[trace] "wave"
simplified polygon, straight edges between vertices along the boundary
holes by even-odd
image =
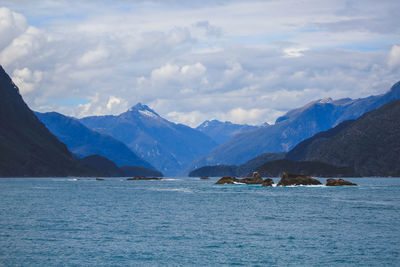
[[[187,188],[150,188],[150,190],[155,191],[164,192],[162,191],[171,192],[180,192],[189,193],[193,193],[193,191]]]

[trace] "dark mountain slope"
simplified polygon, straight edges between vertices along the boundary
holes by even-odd
[[[43,113],[36,112],[37,117],[42,121],[51,132],[59,138],[62,142],[66,144],[69,149],[79,157],[84,157],[97,154],[107,158],[119,166],[128,165],[137,166],[141,166],[152,169],[155,167],[140,158],[123,143],[108,135],[99,133],[88,128],[81,123],[76,119],[69,117],[63,115],[55,112]]]
[[[239,177],[244,176],[256,170],[256,168],[260,166],[265,163],[272,161],[276,161],[284,158],[287,153],[266,153],[262,154],[247,162],[239,166],[233,165],[228,165],[206,166],[202,167],[194,170],[189,173],[189,177],[198,177],[207,176],[211,177],[224,176],[234,176]]]
[[[76,176],[97,175],[97,172],[83,166],[78,161],[63,143],[62,143],[39,121],[35,115],[24,102],[17,88],[0,65],[0,177],[30,177],[67,176],[74,175]]]
[[[300,143],[291,151],[287,154],[287,158],[294,161],[319,161],[338,166],[345,166],[352,167],[359,174],[363,176],[396,176],[400,175],[400,100],[395,100],[383,106],[376,110],[368,112],[358,119],[353,121],[347,121],[328,131],[317,134],[311,138]]]
[[[229,164],[240,164],[262,153],[288,151],[294,147],[295,145],[319,132],[327,130],[346,120],[357,118],[364,113],[377,108],[389,101],[400,98],[400,83],[396,83],[387,94],[353,100],[348,98],[339,100],[325,99],[312,102],[301,108],[292,110],[283,116],[277,119],[274,125],[269,126],[253,130],[239,134],[233,137],[225,143],[215,148],[207,155],[197,160],[191,164],[192,169],[198,167],[208,165]]]
[[[83,118],[80,121],[88,127],[99,132],[110,135],[128,145],[130,149],[167,175],[175,175],[184,170],[191,161],[209,152],[216,144],[211,138],[200,132],[185,125],[173,123],[161,117],[155,112],[147,106],[139,103],[126,112],[116,116],[95,116]]]
[[[99,170],[102,174],[102,176],[119,177],[123,177],[124,173],[115,163],[104,157],[99,155],[92,155],[85,157],[80,160],[82,163],[94,169]]]
[[[353,177],[358,176],[351,167],[340,167],[334,166],[330,164],[314,161],[303,161],[295,162],[285,159],[280,160],[268,162],[255,169],[263,177],[277,177],[281,176],[283,172],[306,174],[311,176],[324,177]]]

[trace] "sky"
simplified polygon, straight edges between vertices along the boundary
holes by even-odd
[[[24,99],[33,110],[44,112],[55,111],[71,116],[80,117],[122,113],[138,102],[148,105],[166,119],[195,127],[205,120],[217,119],[223,121],[252,124],[272,123],[287,111],[318,99],[330,97],[334,99],[347,97],[356,98],[385,93],[396,82],[400,80],[400,0],[374,0],[268,0],[264,1],[192,0],[117,1],[101,0],[76,1],[54,0],[0,0],[0,63],[18,86]]]

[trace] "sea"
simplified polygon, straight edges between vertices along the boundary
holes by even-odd
[[[262,187],[258,185],[214,185],[218,178],[203,180],[196,178],[173,178],[157,181],[128,181],[124,178],[107,178],[103,181],[87,178],[0,178],[0,266],[400,266],[400,178],[353,178],[347,179],[360,185],[355,187],[300,186],[294,187]]]

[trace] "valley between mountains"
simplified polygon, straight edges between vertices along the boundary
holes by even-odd
[[[302,107],[291,110],[277,119],[274,124],[244,125],[214,120],[205,121],[196,128],[168,121],[147,105],[139,103],[120,115],[95,116],[80,118],[69,117],[56,112],[40,113],[31,111],[22,99],[18,89],[1,66],[0,69],[1,125],[0,140],[1,154],[0,177],[59,176],[75,175],[80,176],[133,176],[137,175],[160,176],[213,176],[227,175],[244,176],[256,170],[263,176],[277,176],[284,171],[302,172],[317,176],[399,176],[400,132],[400,83],[396,83],[385,94],[356,99],[323,99],[315,100]]]

